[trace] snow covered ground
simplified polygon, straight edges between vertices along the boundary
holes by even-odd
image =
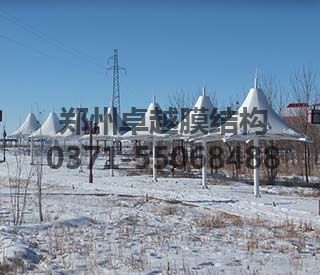
[[[247,184],[227,181],[223,183],[215,184],[213,179],[208,190],[201,189],[201,179],[171,178],[160,178],[156,184],[149,175],[129,176],[116,172],[114,177],[109,177],[109,170],[102,170],[102,160],[98,160],[94,170],[94,184],[88,184],[88,172],[85,166],[82,174],[77,170],[67,169],[65,163],[60,169],[54,170],[44,166],[44,199],[44,222],[39,224],[35,182],[30,185],[27,198],[27,206],[23,224],[17,227],[12,224],[10,189],[8,183],[8,176],[15,177],[15,158],[9,154],[7,163],[0,164],[0,259],[2,271],[14,267],[27,273],[82,274],[319,274],[320,266],[320,217],[318,213],[318,198],[310,196],[301,196],[302,192],[299,188],[277,187],[261,187],[262,198],[253,198],[253,187]],[[30,157],[25,156],[24,165],[24,178],[29,168]]]

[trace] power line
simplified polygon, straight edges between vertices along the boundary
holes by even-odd
[[[38,53],[39,54],[44,55],[42,56],[51,57],[46,53],[33,47],[29,46],[28,45],[21,42],[5,35],[0,34],[0,38],[1,38],[17,45],[27,49],[32,50]]]
[[[69,54],[73,56],[79,56],[84,57],[88,60],[93,64],[101,69],[105,67],[96,59],[92,57],[88,54],[81,50],[77,49],[73,47],[72,48],[68,48],[65,44],[58,40],[50,37],[46,34],[45,33],[35,29],[34,27],[24,22],[15,16],[6,11],[2,9],[0,9],[0,16],[4,19],[14,24],[22,29],[27,32],[33,35],[39,39],[43,40],[51,44]]]
[[[59,60],[51,56],[45,52],[43,51],[28,45],[22,42],[8,36],[1,34],[0,33],[0,38],[5,40],[9,42],[24,48],[30,50],[31,50],[45,57],[54,59],[55,61],[62,62],[62,63],[70,65],[68,62],[65,62],[61,60]],[[87,68],[85,69],[89,71],[101,75],[101,72],[95,69]],[[79,65],[80,64],[75,64],[75,63],[71,65],[73,65],[77,67],[78,69]]]

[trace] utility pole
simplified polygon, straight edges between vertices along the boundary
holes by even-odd
[[[92,145],[93,147],[92,140],[93,128],[93,124],[94,123],[90,122],[90,127],[89,138],[90,136],[89,142],[90,152],[89,169],[89,183],[93,183],[93,175],[92,171],[93,167],[93,150]]]
[[[113,61],[113,65],[108,68],[107,67],[107,71],[113,70],[113,86],[112,103],[112,107],[111,105],[112,110],[116,110],[113,113],[113,122],[117,131],[120,129],[122,121],[121,118],[121,110],[120,89],[120,76],[119,71],[122,70],[126,72],[127,70],[119,65],[119,60],[118,49],[114,49],[114,53],[113,56],[108,59],[108,63],[109,63],[111,59]],[[121,151],[121,142],[119,142],[120,148]],[[113,148],[111,153],[111,154],[114,154]],[[113,162],[113,155],[112,156],[111,158],[112,162]],[[113,165],[113,163],[112,164],[109,165]]]
[[[7,134],[4,126],[3,128],[3,162],[7,161],[6,160],[6,138]],[[2,110],[0,110],[0,122],[2,122]]]
[[[111,70],[113,71],[113,85],[112,104],[111,108],[116,108],[117,113],[119,118],[117,122],[116,122],[119,127],[118,122],[120,122],[121,114],[121,109],[120,90],[120,76],[119,71],[122,70],[126,71],[127,70],[119,65],[119,60],[118,49],[114,49],[114,53],[113,56],[108,59],[108,63],[109,63],[111,59],[113,61],[113,65],[107,68],[108,71]]]
[[[4,127],[3,134],[3,162],[7,161],[6,160],[6,140],[7,134],[5,129]]]
[[[121,108],[120,99],[120,93],[119,74],[119,62],[118,51],[116,48],[114,51],[113,62],[114,60],[113,71],[113,88],[112,103],[112,107],[117,109],[118,114],[121,114],[120,106]]]

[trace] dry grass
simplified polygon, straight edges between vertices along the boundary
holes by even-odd
[[[264,227],[268,225],[268,222],[260,217],[259,215],[258,217],[249,219],[245,219],[245,224],[250,226],[257,227]]]
[[[256,249],[259,247],[259,243],[258,239],[248,239],[247,242],[247,251],[251,253]]]
[[[160,208],[160,214],[161,216],[165,216],[176,215],[178,212],[178,206],[174,205],[166,205]]]
[[[126,176],[137,176],[141,175],[140,171],[139,173],[135,171],[128,171],[126,174]]]
[[[318,190],[307,191],[303,189],[296,189],[292,190],[288,189],[289,190],[280,190],[278,193],[278,195],[286,196],[290,196],[307,197],[314,197],[312,198],[320,197],[320,191]]]
[[[221,228],[225,228],[227,224],[222,216],[208,215],[209,216],[205,216],[195,221],[195,225],[198,227],[204,228],[207,229]]]
[[[301,222],[297,224],[288,219],[277,223],[271,223],[259,217],[255,218],[245,218],[235,215],[223,212],[222,213],[207,215],[195,220],[194,225],[200,228],[209,230],[218,229],[222,229],[228,232],[225,241],[227,243],[232,242],[236,243],[240,239],[245,239],[245,248],[248,253],[252,254],[256,249],[260,249],[272,251],[276,251],[279,253],[286,253],[290,251],[294,251],[298,253],[303,253],[307,248],[307,241],[314,239],[320,240],[320,229],[313,228],[312,224],[308,222]],[[248,230],[244,230],[244,226],[248,226]],[[309,252],[314,255],[314,250]],[[213,235],[216,231],[212,231]]]
[[[190,207],[181,203],[162,201],[149,197],[148,202],[144,198],[127,198],[121,197],[120,203],[118,197],[114,198],[110,196],[108,202],[102,197],[104,207],[108,207],[108,211],[114,209],[111,207],[121,207],[123,211],[117,217],[115,213],[106,221],[88,226],[59,228],[49,228],[45,235],[33,237],[35,242],[39,242],[42,251],[48,251],[44,261],[49,268],[56,266],[63,270],[76,270],[84,266],[94,274],[103,274],[99,268],[106,266],[115,273],[123,268],[129,272],[142,273],[150,272],[154,269],[152,262],[155,256],[160,263],[157,271],[167,274],[218,274],[216,267],[204,266],[199,267],[197,262],[185,261],[180,261],[184,256],[191,257],[182,247],[183,246],[201,251],[208,249],[225,251],[238,250],[254,257],[263,250],[268,255],[287,253],[283,257],[295,256],[290,259],[293,266],[300,267],[300,260],[299,255],[308,251],[314,256],[319,253],[316,249],[317,245],[310,249],[310,242],[316,239],[320,240],[320,230],[307,222],[295,223],[290,220],[274,223],[267,221],[260,217],[249,218],[201,207]],[[6,265],[0,265],[0,275],[8,273]],[[171,261],[169,257],[174,254],[179,261]],[[81,263],[75,263],[74,258],[81,259]],[[252,268],[250,274],[258,274]],[[97,257],[103,254],[103,258]],[[149,223],[150,214],[152,218]],[[245,270],[244,274],[249,271]]]
[[[11,263],[10,264],[6,258],[5,257],[1,263],[0,261],[0,275],[9,274],[9,273],[14,274],[22,274],[26,271],[26,267],[22,259],[21,259],[17,257],[13,259]]]
[[[300,222],[300,223],[299,227],[302,232],[309,232],[314,231],[313,227],[311,223],[312,222],[308,222],[306,221],[304,222]]]
[[[237,215],[231,214],[224,212],[222,212],[219,216],[226,221],[228,221],[228,223],[234,226],[243,226],[245,223],[245,219]]]
[[[271,225],[272,230],[273,229],[277,229],[279,234],[278,238],[284,239],[297,238],[301,238],[305,235],[303,234],[306,233],[314,231],[314,229],[311,223],[309,222],[304,221],[304,222],[301,221],[299,225],[295,224],[292,220],[285,220],[285,221],[275,224]]]
[[[320,228],[315,228],[314,231],[314,236],[316,240],[320,240]]]
[[[10,268],[9,264],[5,258],[4,257],[2,264],[0,261],[0,275],[6,274],[10,272]]]
[[[223,185],[223,186],[227,185],[231,185],[231,181],[228,181],[227,178],[223,178],[221,179],[208,179],[208,184],[211,185]]]
[[[258,226],[260,226],[266,222],[260,219],[261,218],[252,219],[248,219],[232,214],[224,212],[220,212],[216,214],[206,215],[200,218],[195,220],[195,224],[197,227],[210,228],[223,228],[228,226],[241,227],[245,225]]]

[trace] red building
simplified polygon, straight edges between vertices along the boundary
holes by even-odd
[[[309,124],[320,124],[320,104],[317,104],[310,106],[306,103],[290,103],[288,106],[281,110],[280,114],[282,118],[286,121],[291,125],[295,127],[300,123],[301,123],[301,119],[304,117],[306,118]]]

